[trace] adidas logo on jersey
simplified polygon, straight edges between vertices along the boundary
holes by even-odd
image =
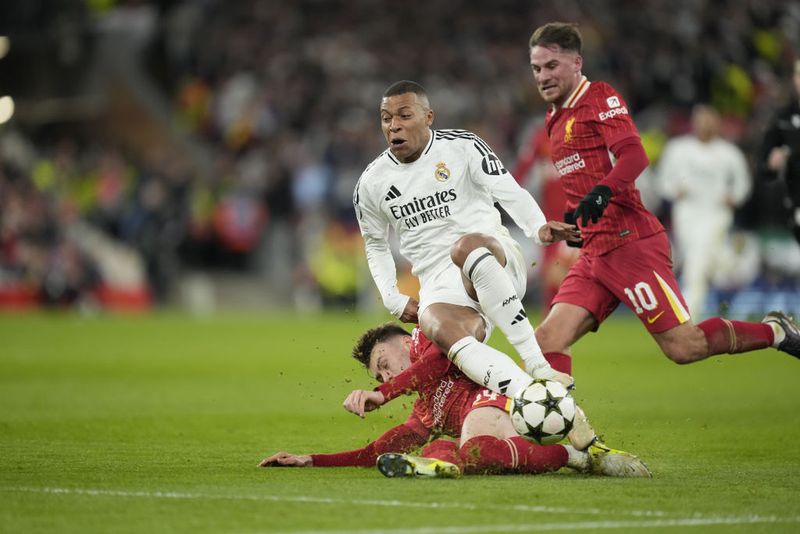
[[[398,198],[402,193],[393,185],[392,185],[389,190],[388,194],[385,197],[385,201],[389,201]]]

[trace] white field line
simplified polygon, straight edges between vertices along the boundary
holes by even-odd
[[[190,500],[236,500],[335,505],[434,509],[453,510],[489,510],[538,513],[595,515],[618,515],[638,517],[669,517],[667,512],[651,510],[612,510],[592,508],[576,508],[522,504],[512,505],[489,505],[477,503],[455,502],[428,502],[375,499],[347,499],[324,497],[269,495],[235,495],[194,493],[167,491],[136,491],[107,489],[11,486],[13,487],[0,487],[0,492],[23,493],[35,493],[61,495],[104,496],[111,497]]]
[[[724,517],[657,519],[610,521],[560,522],[546,522],[522,524],[501,524],[445,527],[427,527],[404,529],[340,530],[286,531],[282,534],[470,534],[494,532],[531,532],[593,530],[609,529],[633,529],[679,527],[699,527],[717,525],[736,525],[774,523],[795,523],[800,522],[800,517],[748,516],[733,517]]]
[[[523,505],[486,505],[454,502],[446,503],[387,500],[345,499],[322,497],[259,495],[233,495],[154,491],[137,491],[79,488],[21,487],[0,487],[0,492],[133,498],[191,500],[237,500],[344,505],[349,505],[441,509],[482,510],[493,510],[541,513],[652,517],[657,519],[572,522],[543,522],[526,524],[453,526],[449,527],[424,527],[411,529],[335,530],[290,531],[294,534],[465,534],[491,532],[514,532],[601,529],[680,527],[777,523],[800,523],[800,516],[783,517],[750,515],[736,516],[704,516],[696,513],[689,517],[670,518],[667,512],[651,510],[602,510],[594,508],[575,508]]]

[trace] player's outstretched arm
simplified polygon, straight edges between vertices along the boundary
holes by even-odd
[[[384,395],[380,391],[354,390],[347,397],[343,403],[344,409],[362,418],[365,418],[365,413],[376,409],[385,403]]]
[[[313,467],[313,460],[311,456],[307,455],[298,455],[281,451],[270,456],[262,460],[258,465],[260,467]]]
[[[611,171],[580,201],[573,214],[575,221],[582,227],[586,227],[590,220],[594,225],[602,217],[612,197],[631,186],[648,165],[649,161],[638,135],[626,137],[608,147],[617,160]]]
[[[562,240],[575,243],[579,243],[582,238],[578,226],[558,221],[549,221],[538,229],[538,235],[542,244],[551,244]]]

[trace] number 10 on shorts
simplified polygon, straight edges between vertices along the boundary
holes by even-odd
[[[629,288],[624,288],[624,292],[630,301],[637,316],[646,310],[651,311],[657,308],[658,304],[658,301],[652,289],[648,283],[642,281],[637,283],[632,290]]]

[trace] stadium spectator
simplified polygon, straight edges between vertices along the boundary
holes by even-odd
[[[452,477],[462,474],[507,473],[542,473],[566,466],[579,471],[611,476],[650,477],[649,469],[639,460],[630,454],[610,449],[599,443],[594,444],[585,451],[580,451],[569,445],[538,446],[516,434],[506,409],[510,400],[471,381],[456,369],[440,350],[416,328],[411,336],[397,324],[388,323],[364,332],[353,350],[353,356],[367,368],[372,376],[381,383],[374,391],[354,390],[343,403],[347,410],[362,415],[365,407],[369,411],[405,393],[419,392],[408,420],[384,433],[380,438],[359,449],[340,453],[304,455],[280,452],[263,459],[258,466],[330,467],[335,466],[373,466],[378,460],[378,468],[387,476],[419,476]],[[437,439],[426,445],[419,457],[403,454],[425,444],[430,436],[442,433],[460,441]]]
[[[488,145],[476,135],[464,130],[430,130],[435,117],[424,89],[416,82],[402,81],[392,84],[385,92],[380,107],[381,128],[389,148],[376,158],[360,176],[352,201],[364,241],[369,268],[386,308],[403,322],[419,322],[421,330],[447,353],[466,375],[496,392],[513,394],[536,378],[560,379],[569,385],[571,379],[553,369],[541,353],[521,301],[526,289],[527,269],[519,247],[502,224],[494,203],[498,202],[527,235],[540,244],[579,239],[574,226],[559,222],[547,222],[532,196],[517,184]],[[401,254],[412,263],[412,273],[420,279],[419,301],[398,291],[395,262],[387,239],[391,227],[399,238]],[[501,329],[525,362],[527,373],[506,355],[481,342],[489,337],[493,322]]]
[[[572,267],[554,300],[553,308],[535,332],[544,354],[568,354],[572,344],[588,332],[596,330],[622,301],[635,312],[666,356],[678,364],[691,363],[717,354],[746,352],[772,346],[800,358],[800,329],[782,312],[770,312],[761,323],[731,321],[715,317],[695,325],[692,321],[672,270],[669,244],[662,225],[641,203],[634,181],[647,166],[648,161],[626,103],[616,90],[604,82],[591,82],[583,75],[582,40],[576,25],[567,23],[548,23],[536,29],[529,41],[531,67],[535,83],[542,98],[551,105],[546,120],[554,160],[568,199],[567,208],[572,211],[583,237],[582,254]],[[609,153],[617,159],[613,166]]]
[[[184,189],[192,209],[167,210],[170,228],[188,227],[180,243],[180,260],[190,267],[206,269],[234,265],[269,274],[271,294],[293,285],[291,280],[307,278],[310,251],[332,221],[354,224],[348,198],[362,164],[378,151],[380,141],[364,111],[381,89],[375,83],[386,75],[380,71],[402,52],[409,59],[404,66],[409,77],[420,78],[437,96],[438,125],[463,124],[489,142],[502,161],[508,161],[521,141],[532,106],[524,71],[519,68],[519,38],[533,21],[567,16],[580,18],[597,54],[590,61],[597,76],[614,81],[648,130],[659,132],[668,124],[675,111],[697,101],[710,101],[726,114],[737,116],[744,146],[753,143],[765,110],[771,109],[775,73],[798,45],[800,19],[794,5],[780,0],[761,0],[756,7],[746,3],[728,3],[725,18],[714,3],[655,0],[625,11],[609,0],[580,4],[546,4],[512,0],[493,5],[488,17],[484,6],[462,0],[427,2],[428,18],[408,30],[408,43],[386,46],[385,40],[404,14],[402,5],[357,4],[356,8],[341,0],[287,4],[249,0],[239,2],[203,1],[75,3],[61,10],[48,9],[46,3],[8,0],[2,4],[3,20],[26,45],[14,47],[0,65],[0,76],[8,94],[19,95],[36,107],[42,102],[60,104],[43,115],[25,113],[27,102],[12,120],[45,151],[49,145],[41,139],[61,130],[69,138],[88,137],[89,144],[125,139],[125,146],[109,148],[123,155],[127,180],[122,201],[123,212],[140,210],[136,196],[150,178],[148,158],[136,144],[159,143],[137,126],[115,115],[121,94],[148,100],[147,110],[169,110],[168,100],[157,105],[158,96],[173,100],[175,116],[150,117],[154,127],[180,123],[180,137],[194,145],[200,161]],[[256,248],[244,253],[231,250],[212,222],[241,184],[256,203],[267,204],[268,219]],[[321,208],[310,222],[295,203],[293,180],[307,177],[324,176]],[[108,41],[101,36],[119,35],[114,48],[127,44],[133,49],[118,72],[140,71],[135,77],[112,75],[97,59]],[[161,261],[146,261],[160,288],[174,283],[175,259],[160,253]],[[774,204],[759,204],[746,222],[756,227],[772,216]],[[212,163],[224,157],[231,159],[231,175],[220,175]],[[248,188],[255,168],[267,187]],[[84,196],[78,181],[74,190],[56,192],[61,197]],[[453,31],[443,32],[436,20],[451,19]],[[295,142],[311,156],[298,163]],[[111,89],[138,79],[138,83],[116,90]],[[72,102],[95,102],[89,106],[72,106]],[[96,128],[98,119],[109,127]],[[4,150],[3,158],[17,157]]]
[[[783,178],[786,183],[791,212],[790,226],[797,242],[800,243],[800,58],[794,61],[793,82],[794,93],[789,104],[776,113],[769,125],[758,154],[757,168],[760,176],[767,179]]]
[[[734,209],[742,204],[751,190],[751,181],[745,156],[738,147],[719,136],[720,115],[713,107],[698,104],[692,111],[692,133],[672,139],[666,144],[659,163],[659,180],[663,196],[672,202],[672,224],[682,267],[681,281],[690,314],[696,318],[703,317],[710,280],[730,234],[734,219]]]

